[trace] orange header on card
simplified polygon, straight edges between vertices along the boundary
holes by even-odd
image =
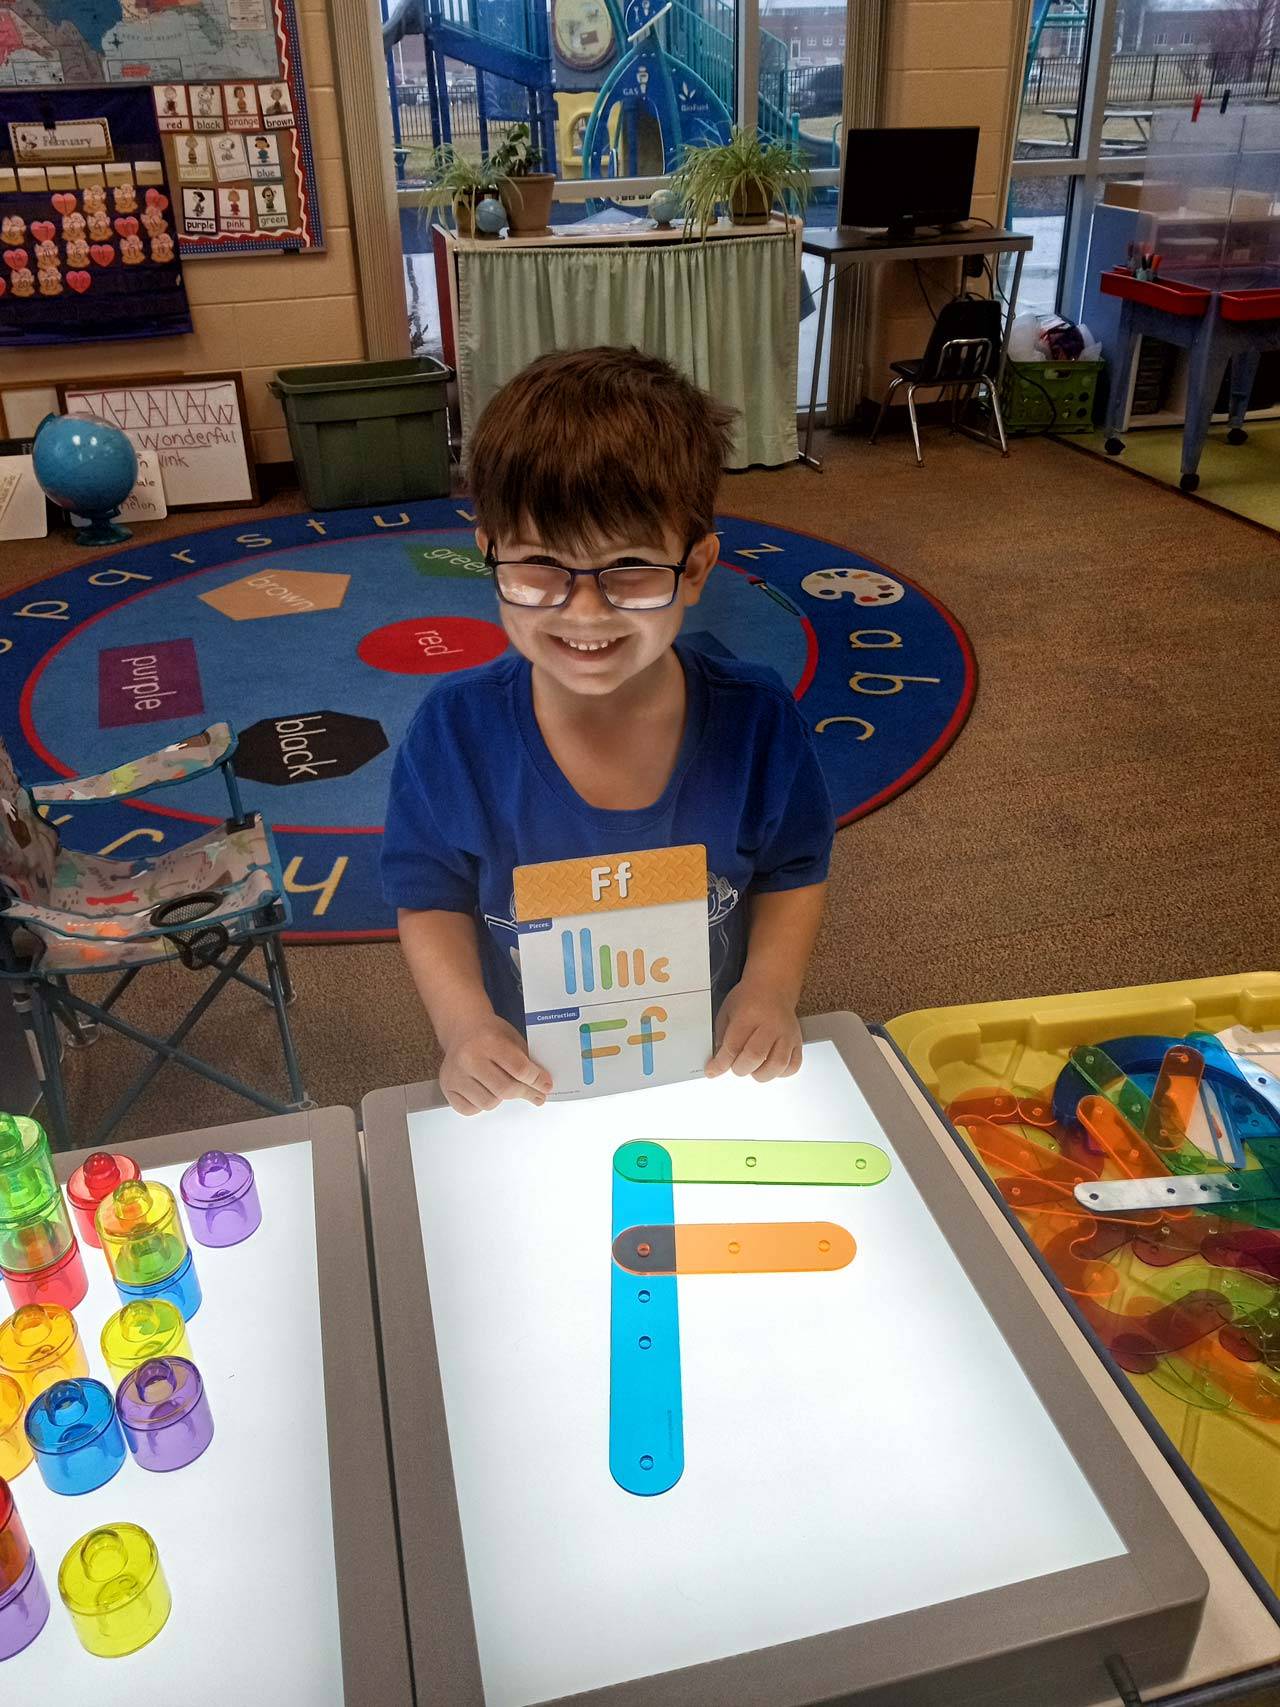
[[[517,921],[522,923],[545,918],[613,911],[706,899],[707,889],[706,852],[702,844],[589,857],[517,868],[513,874]]]

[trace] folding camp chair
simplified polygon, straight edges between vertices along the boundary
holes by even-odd
[[[48,1121],[58,1147],[73,1144],[61,1067],[60,1021],[70,1045],[92,1043],[102,1023],[152,1052],[150,1060],[100,1122],[91,1139],[77,1134],[76,1143],[102,1144],[164,1065],[173,1061],[275,1114],[308,1106],[285,1009],[294,997],[279,939],[291,913],[272,833],[257,812],[244,812],[231,763],[237,737],[221,722],[155,753],[100,774],[25,788],[0,741],[0,977],[11,983],[39,1062]],[[37,807],[85,806],[183,782],[218,769],[229,792],[230,816],[225,823],[170,851],[138,859],[111,858],[69,850]],[[180,1047],[186,1036],[232,979],[270,1000],[275,1012],[292,1099],[287,1104],[263,1094]],[[140,971],[175,960],[208,982],[175,1031],[162,1039],[120,1018],[114,1006]],[[105,997],[96,1003],[71,989],[71,979],[104,972],[118,975]],[[262,948],[266,983],[241,970],[256,946]]]

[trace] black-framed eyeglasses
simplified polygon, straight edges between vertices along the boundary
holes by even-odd
[[[669,607],[675,599],[680,576],[685,572],[690,546],[678,564],[655,564],[644,562],[624,562],[603,568],[571,569],[544,558],[526,562],[500,562],[491,544],[486,551],[486,561],[501,601],[520,608],[549,609],[561,607],[569,601],[577,578],[585,576],[593,578],[603,598],[613,607],[625,611],[650,611]]]

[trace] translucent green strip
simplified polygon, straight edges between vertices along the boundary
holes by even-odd
[[[860,1142],[760,1141],[753,1142],[665,1139],[661,1141],[631,1141],[618,1148],[613,1159],[616,1173],[631,1182],[644,1183],[872,1186],[883,1181],[892,1170],[888,1155],[876,1146]]]

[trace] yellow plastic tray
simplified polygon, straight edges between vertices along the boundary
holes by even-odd
[[[1192,1032],[1219,1032],[1236,1024],[1255,1031],[1280,1029],[1280,972],[1259,972],[1235,976],[918,1011],[894,1019],[886,1029],[942,1110],[960,1095],[995,1085],[1023,1096],[1051,1087],[1074,1047],[1124,1035],[1151,1034],[1179,1037]],[[1130,1375],[1131,1380],[1273,1589],[1280,1591],[1280,1426],[1229,1409],[1213,1410],[1178,1399],[1147,1375]],[[1213,1286],[1213,1271],[1200,1259],[1192,1260],[1188,1281]],[[1127,1285],[1132,1279],[1127,1256],[1121,1264]],[[1044,1134],[1021,1128],[1026,1137],[1043,1142]]]

